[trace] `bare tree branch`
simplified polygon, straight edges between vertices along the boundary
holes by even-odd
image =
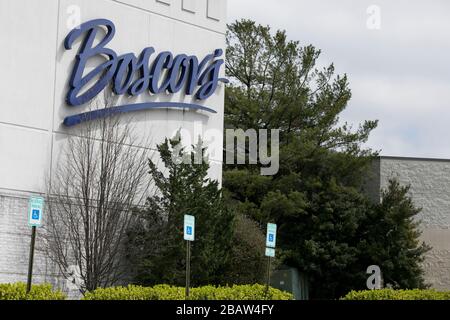
[[[48,187],[48,222],[46,228],[46,248],[50,257],[56,264],[64,277],[70,278],[69,266],[76,265],[79,269],[82,282],[78,287],[82,293],[101,287],[113,285],[120,280],[123,272],[122,245],[133,217],[133,210],[141,206],[150,184],[144,179],[147,175],[148,150],[141,146],[149,146],[149,142],[136,136],[130,121],[123,123],[117,115],[99,120],[89,121],[81,125],[76,135],[69,135],[59,157],[57,166],[49,180]],[[102,101],[93,103],[89,108],[110,107],[114,105],[114,100],[106,95]]]

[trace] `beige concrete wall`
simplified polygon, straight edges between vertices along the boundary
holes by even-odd
[[[416,206],[422,208],[421,212],[418,216],[423,233],[421,239],[434,248],[427,255],[424,264],[426,281],[434,288],[440,290],[450,290],[450,160],[424,159],[397,158],[391,157],[382,157],[380,161],[380,166],[379,183],[381,188],[386,188],[390,178],[396,177],[402,185],[411,185],[410,194]]]

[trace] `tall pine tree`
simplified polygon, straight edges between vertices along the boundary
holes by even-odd
[[[279,247],[283,250],[285,263],[298,269],[310,278],[311,298],[338,298],[352,289],[366,286],[366,268],[375,261],[386,262],[385,278],[404,286],[421,286],[420,274],[420,263],[423,252],[420,246],[415,246],[418,235],[406,217],[416,212],[402,196],[403,191],[393,190],[394,198],[386,197],[382,206],[374,210],[363,191],[364,181],[371,162],[378,153],[364,147],[370,133],[377,125],[377,121],[366,121],[354,129],[349,125],[340,121],[340,116],[347,106],[351,98],[350,86],[346,75],[336,75],[333,64],[321,69],[317,65],[321,51],[311,45],[303,47],[296,41],[289,41],[284,31],[271,32],[270,27],[259,25],[249,20],[241,20],[230,25],[227,37],[227,74],[231,81],[226,90],[225,123],[227,128],[238,129],[280,129],[280,170],[275,176],[261,177],[257,166],[227,165],[224,172],[224,185],[239,212],[251,217],[263,227],[266,222],[276,222],[278,226]],[[377,246],[389,248],[387,241],[375,231],[384,228],[374,215],[382,215],[387,210],[395,210],[397,219],[405,215],[395,234],[398,243],[394,249],[375,255]],[[366,236],[372,239],[365,249],[361,248],[361,241]]]

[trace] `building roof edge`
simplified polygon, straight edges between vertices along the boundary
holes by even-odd
[[[450,162],[450,159],[438,158],[417,157],[413,157],[393,156],[378,156],[377,158],[382,160],[383,159],[401,160],[410,161],[427,161],[446,162]]]

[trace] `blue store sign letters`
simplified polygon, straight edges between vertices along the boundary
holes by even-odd
[[[186,95],[194,96],[198,101],[205,100],[215,93],[219,82],[228,83],[227,79],[218,77],[224,62],[222,49],[218,49],[201,60],[195,56],[183,54],[174,55],[168,51],[160,52],[150,64],[150,59],[156,53],[154,47],[146,47],[137,58],[132,52],[120,55],[107,46],[114,37],[116,31],[114,23],[105,19],[96,19],[84,23],[70,32],[65,39],[64,45],[67,50],[71,50],[76,40],[83,36],[69,82],[70,86],[66,100],[69,106],[79,106],[89,102],[107,87],[111,85],[113,92],[117,95],[139,96],[146,91],[154,95],[165,93],[173,94],[183,90]],[[200,110],[216,113],[213,109],[194,103],[164,102],[148,102],[114,107],[88,112],[65,118],[64,122],[65,126],[72,126],[82,122],[104,117],[114,114],[148,109],[163,108],[178,108]],[[105,62],[101,63],[85,75],[86,64],[89,60],[98,56],[107,58]],[[85,87],[94,79],[98,79],[90,88]],[[95,40],[101,35],[102,39],[94,45]]]

